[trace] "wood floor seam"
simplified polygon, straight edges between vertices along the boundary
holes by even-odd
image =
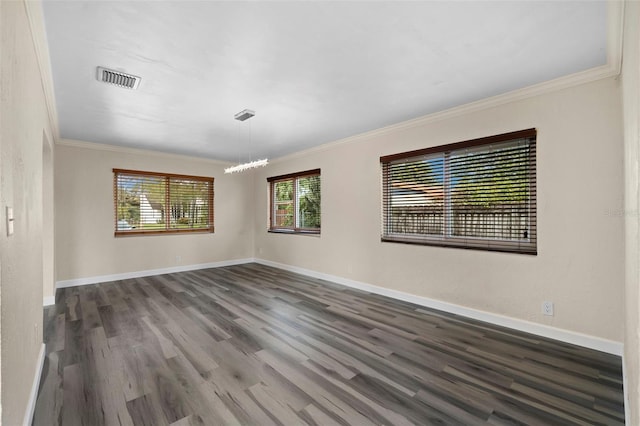
[[[162,426],[229,425],[620,425],[625,424],[621,357],[438,311],[259,264],[246,264],[128,279],[56,290],[56,303],[44,309],[44,333],[46,353],[32,425],[158,425]]]

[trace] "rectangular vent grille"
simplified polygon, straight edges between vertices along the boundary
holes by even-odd
[[[103,67],[97,67],[97,77],[98,81],[100,81],[111,84],[121,87],[130,89],[134,90],[138,88],[141,78],[133,75],[128,74],[113,70],[107,69]]]
[[[244,121],[254,116],[255,116],[255,112],[251,110],[247,109],[246,109],[234,115],[235,120]]]

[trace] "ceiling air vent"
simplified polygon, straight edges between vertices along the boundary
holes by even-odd
[[[246,109],[234,115],[235,120],[244,121],[254,116],[255,116],[255,112],[251,110],[247,109]]]
[[[97,67],[97,77],[98,81],[100,81],[111,84],[121,87],[136,90],[140,82],[141,78],[136,76],[113,70],[102,67]]]

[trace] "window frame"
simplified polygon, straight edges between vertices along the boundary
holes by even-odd
[[[321,177],[321,168],[309,170],[266,178],[269,185],[269,221],[268,232],[272,233],[301,234],[320,235],[322,228],[304,228],[295,226],[299,221],[297,189],[297,183],[298,179],[316,176]],[[275,226],[275,209],[275,195],[274,197],[275,184],[279,182],[289,181],[293,181],[293,221],[294,225],[290,227]],[[322,212],[320,208],[320,217]]]
[[[175,234],[214,233],[215,229],[214,224],[214,177],[209,177],[157,172],[123,169],[113,168],[113,192],[114,222],[114,237],[150,235]],[[158,178],[164,178],[166,186],[164,200],[165,210],[163,219],[165,224],[165,229],[142,230],[138,229],[130,230],[118,230],[118,177],[121,175],[135,175],[143,177]],[[175,179],[190,180],[200,182],[205,182],[209,183],[207,201],[209,205],[208,214],[208,226],[205,228],[180,228],[182,229],[169,228],[171,223],[170,218],[170,199],[171,201],[170,182],[171,179]]]
[[[537,131],[533,128],[460,142],[389,155],[380,157],[382,192],[382,223],[381,242],[389,242],[470,249],[537,255],[537,202],[536,185],[537,165],[536,161],[537,143]],[[453,220],[451,210],[451,188],[449,183],[451,178],[448,166],[452,152],[475,148],[480,148],[497,144],[505,145],[523,139],[529,140],[529,155],[527,169],[529,174],[528,187],[529,198],[528,203],[528,221],[527,240],[519,241],[493,238],[466,236],[455,236],[445,231],[452,229]],[[392,233],[387,232],[390,227],[390,215],[391,199],[388,178],[388,169],[391,164],[403,161],[414,161],[418,158],[438,154],[442,154],[444,163],[443,188],[443,235],[425,234]]]

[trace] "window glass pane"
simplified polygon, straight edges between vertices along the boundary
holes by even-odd
[[[117,183],[118,187],[116,205],[116,226],[118,231],[122,231],[131,230],[139,224],[140,210],[140,204],[139,195],[134,188],[136,185],[136,179],[130,176],[119,176]]]
[[[139,229],[148,230],[159,230],[164,229],[164,219],[165,203],[166,183],[163,178],[157,178],[149,177],[142,180],[139,194],[140,200],[140,218]]]
[[[294,208],[293,204],[294,184],[294,180],[278,181],[274,183],[274,220],[273,227],[294,227]]]
[[[281,231],[289,233],[304,233],[319,234],[321,226],[321,192],[320,169],[311,170],[266,178],[270,185],[271,215],[269,230],[277,232]]]
[[[204,181],[200,181],[185,179],[171,178],[170,183],[170,229],[190,229],[205,228],[209,227],[209,183]]]
[[[314,229],[319,229],[321,217],[320,212],[321,201],[320,184],[320,176],[311,176],[307,177],[302,177],[297,179],[297,204],[298,208],[297,225],[298,228]]]
[[[163,232],[173,233],[180,232],[213,232],[213,178],[167,174],[129,170],[113,169],[114,175],[114,197],[116,216],[115,235],[135,235],[147,233],[152,234]]]
[[[382,172],[383,219],[382,240],[407,243],[537,254],[536,165],[536,129],[528,129],[509,133],[380,157]]]
[[[442,235],[444,231],[444,159],[442,155],[438,155],[392,164],[389,169],[388,191],[390,214],[387,219],[389,223],[388,229],[390,233],[414,234]]]
[[[499,239],[506,240],[527,240],[529,236],[529,225],[530,215],[529,208],[530,192],[529,152],[526,148],[527,142],[522,141],[488,148],[455,152],[451,154],[450,166],[451,182],[451,211],[452,217],[451,236]]]
[[[119,175],[117,180],[118,188],[117,213],[117,231],[155,229],[164,227],[163,222],[165,183],[163,178],[148,177],[135,175]]]

